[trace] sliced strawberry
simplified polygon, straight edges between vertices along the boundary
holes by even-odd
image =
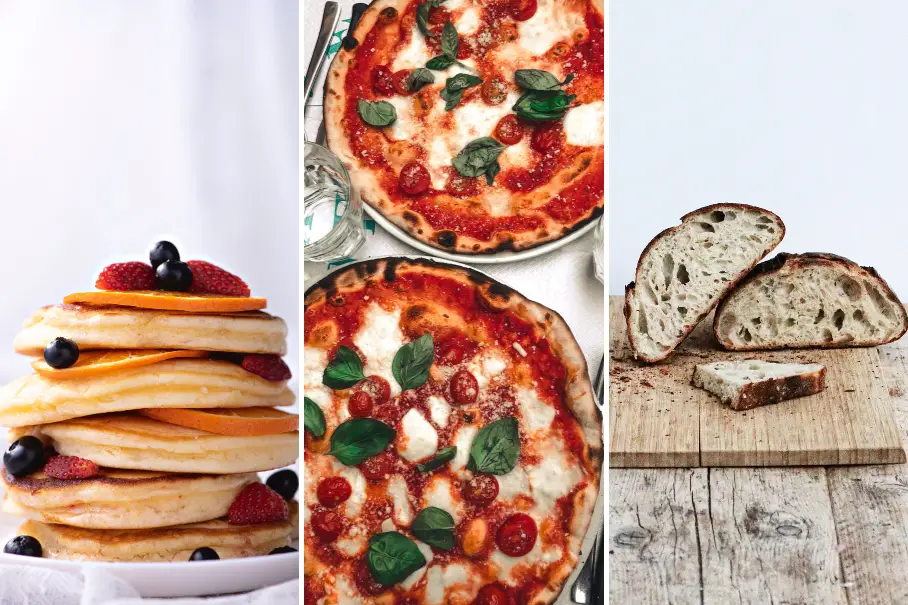
[[[236,525],[246,525],[267,523],[285,520],[289,519],[289,507],[286,501],[275,491],[264,484],[258,483],[253,483],[244,488],[230,506],[228,510],[228,523]]]
[[[112,264],[104,268],[96,281],[95,287],[102,290],[124,291],[139,290],[156,290],[154,269],[148,264],[140,262],[125,262]]]
[[[246,354],[241,363],[241,367],[250,372],[270,381],[281,381],[291,379],[291,371],[285,362],[278,355],[252,354]]]
[[[45,474],[53,478],[63,480],[80,479],[92,477],[98,474],[99,468],[97,464],[89,460],[73,456],[69,456],[55,455],[50,458],[43,469]]]
[[[197,260],[192,260],[187,262],[192,271],[193,279],[190,292],[246,297],[250,297],[250,289],[242,279],[209,262]]]

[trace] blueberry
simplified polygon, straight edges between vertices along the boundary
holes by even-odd
[[[269,555],[289,553],[294,552],[298,552],[297,549],[293,548],[289,546],[284,546],[277,548],[273,549],[269,554]]]
[[[266,485],[278,493],[286,500],[291,500],[298,490],[299,485],[299,481],[295,472],[289,469],[285,469],[277,472],[268,477],[266,481]]]
[[[35,557],[42,557],[42,547],[39,541],[33,537],[22,535],[13,538],[6,543],[3,550],[4,553]]]
[[[70,367],[75,364],[79,356],[79,347],[74,341],[61,337],[57,337],[45,346],[44,353],[44,358],[47,364],[53,368],[58,369],[62,369]]]
[[[44,461],[44,446],[39,438],[32,436],[25,436],[11,443],[3,456],[3,464],[7,471],[15,477],[27,475],[43,467]]]
[[[158,290],[183,292],[188,291],[192,284],[193,277],[191,268],[185,263],[181,261],[171,260],[164,262],[156,268],[156,285]]]
[[[149,258],[152,267],[156,269],[161,264],[167,261],[179,261],[180,257],[179,253],[175,245],[168,241],[159,241],[154,246],[150,252]]]
[[[202,547],[195,550],[191,555],[189,561],[215,560],[219,560],[219,556],[215,550],[209,547]]]

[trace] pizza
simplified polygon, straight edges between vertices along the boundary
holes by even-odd
[[[603,448],[601,414],[594,401],[584,357],[562,317],[484,275],[467,268],[426,260],[387,258],[356,263],[330,275],[306,292],[304,318],[304,601],[326,605],[341,603],[525,605],[553,603],[574,568],[598,497]]]
[[[604,202],[604,24],[602,0],[374,0],[351,34],[355,43],[340,48],[327,75],[324,105],[328,146],[341,158],[358,193],[372,208],[422,242],[450,252],[467,254],[526,249],[570,234],[602,215]]]

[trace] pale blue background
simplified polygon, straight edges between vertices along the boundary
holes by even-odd
[[[778,0],[748,2],[737,0],[619,0],[611,3],[610,210],[610,294],[620,294],[631,279],[640,253],[652,237],[692,209],[717,201],[735,201],[764,206],[781,215],[789,231],[777,252],[827,251],[842,254],[864,265],[874,265],[904,301],[908,301],[908,133],[908,1]]]

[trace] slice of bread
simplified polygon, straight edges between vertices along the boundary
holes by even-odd
[[[884,280],[872,268],[862,267],[847,259],[829,254],[813,253],[793,255],[783,253],[770,260],[760,264],[722,301],[716,313],[713,329],[720,344],[728,350],[748,350],[791,348],[875,346],[898,340],[908,329],[908,313]]]
[[[692,382],[694,386],[702,388],[714,394],[735,410],[746,410],[820,392],[825,388],[825,367],[819,364],[790,364],[769,362],[757,360],[745,360],[740,362],[721,362],[699,365],[695,369]]]
[[[655,237],[644,250],[638,262],[635,280],[626,287],[625,310],[630,344],[635,358],[652,363],[666,359],[691,331],[716,305],[724,294],[741,279],[767,254],[778,245],[785,233],[784,225],[779,217],[767,210],[739,204],[717,204],[700,209],[684,216],[681,225],[667,229]]]

